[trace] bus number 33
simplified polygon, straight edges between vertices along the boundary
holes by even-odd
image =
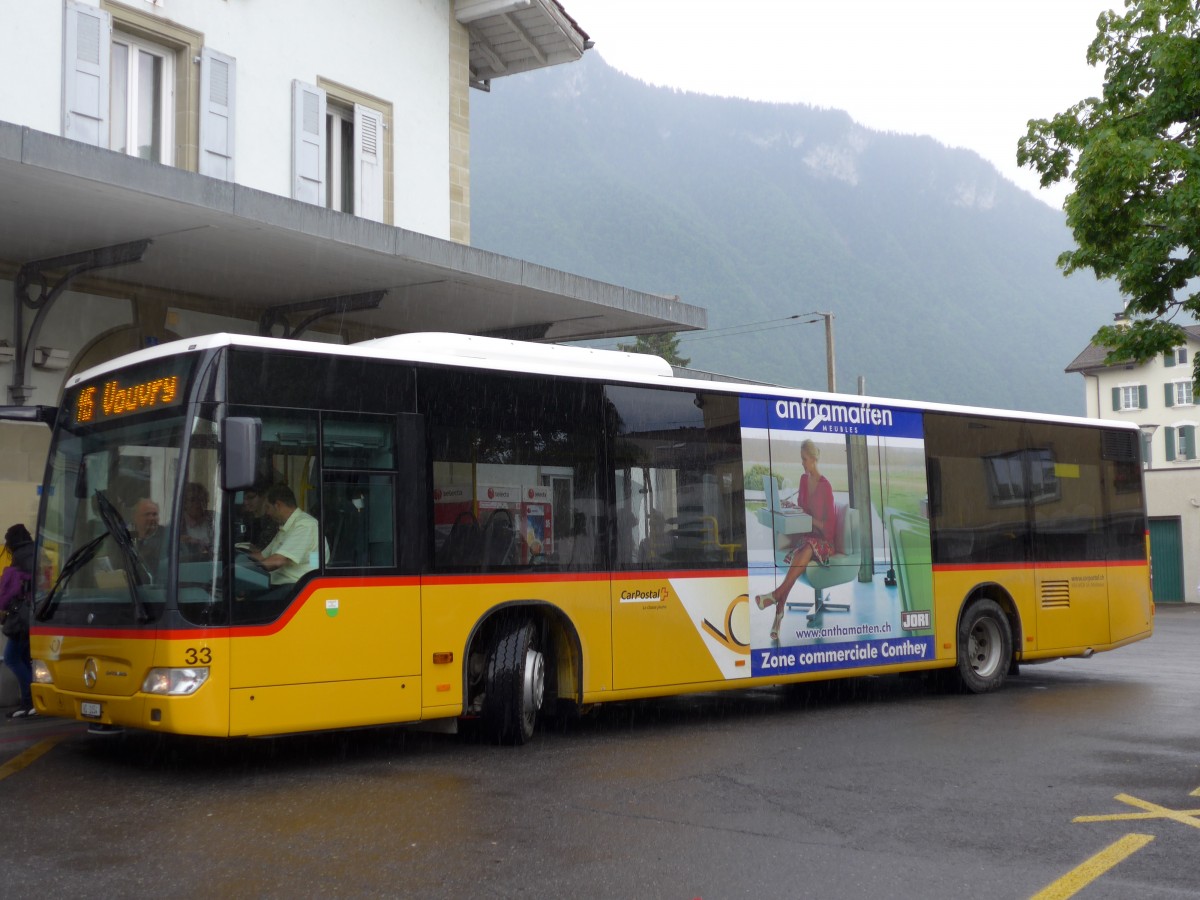
[[[211,648],[205,647],[198,648],[190,647],[184,651],[184,660],[186,665],[206,665],[210,664],[212,660]]]

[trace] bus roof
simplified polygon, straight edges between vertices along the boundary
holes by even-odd
[[[1100,425],[1121,430],[1139,430],[1135,423],[1042,413],[834,393],[798,388],[674,377],[672,367],[660,357],[626,352],[440,332],[425,332],[396,335],[347,345],[270,337],[217,333],[153,346],[113,359],[68,378],[66,389],[131,365],[174,355],[230,347],[354,357],[417,363],[444,364],[546,375],[594,378],[628,383],[661,384],[668,380],[672,386],[707,391],[719,390],[757,395],[770,394],[783,398],[802,397],[886,405],[906,409],[986,415],[1072,424]]]

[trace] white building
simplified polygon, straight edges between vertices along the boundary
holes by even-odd
[[[132,350],[174,338],[223,331],[348,342],[408,331],[456,331],[554,341],[702,328],[705,312],[670,296],[642,293],[470,248],[470,101],[504,102],[486,93],[496,78],[579,59],[592,43],[557,0],[13,0],[0,4],[0,76],[7,87],[0,94],[0,369],[10,404],[55,406],[67,375]],[[0,422],[0,530],[15,522],[34,523],[49,440],[45,425]],[[0,693],[12,700],[16,684],[0,669]]]
[[[1155,600],[1159,602],[1200,601],[1200,450],[1197,446],[1200,406],[1194,393],[1193,364],[1200,349],[1200,326],[1185,327],[1186,343],[1174,351],[1143,364],[1129,363],[1105,364],[1106,349],[1095,345],[1088,346],[1065,370],[1083,375],[1088,416],[1134,422],[1142,428],[1148,510],[1150,521]]]
[[[0,71],[10,88],[0,95],[0,120],[279,195],[303,200],[436,237],[469,242],[469,87],[489,85],[492,77],[580,58],[588,38],[554,0],[433,0],[356,0],[352,3],[261,0],[251,3],[204,0],[37,0],[4,5],[0,15],[6,34],[16,37],[0,57]]]
[[[54,405],[67,374],[147,344],[219,330],[347,342],[407,331],[454,330],[549,342],[703,328],[705,313],[671,296],[638,292],[470,248],[470,102],[504,102],[488,92],[496,78],[579,59],[592,43],[558,0],[352,0],[23,0],[0,4],[0,30],[9,37],[0,63],[0,173],[0,370],[10,404]],[[10,520],[33,520],[48,438],[44,426],[0,424],[0,505]]]

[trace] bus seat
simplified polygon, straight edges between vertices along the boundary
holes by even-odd
[[[471,511],[463,511],[455,519],[439,555],[439,563],[445,566],[453,567],[478,564],[481,540],[481,534],[478,522]]]
[[[585,531],[579,531],[558,539],[555,552],[554,559],[561,568],[568,570],[575,570],[588,569],[594,564],[596,552],[594,539]]]
[[[787,607],[793,609],[811,609],[808,615],[810,619],[825,611],[848,612],[851,606],[847,603],[829,603],[826,598],[826,592],[829,588],[850,582],[857,578],[862,557],[859,535],[858,511],[843,502],[835,503],[836,518],[835,547],[827,565],[809,564],[802,577],[814,590],[813,601],[788,601]]]
[[[512,565],[516,560],[516,533],[511,512],[506,509],[497,509],[492,513],[483,529],[481,542],[482,548],[482,565],[487,568]]]
[[[327,518],[333,520],[326,523],[325,532],[330,551],[327,557],[331,566],[362,566],[368,564],[369,551],[367,543],[368,539],[365,514],[359,510],[347,499],[327,514]]]

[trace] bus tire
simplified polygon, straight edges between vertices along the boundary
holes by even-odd
[[[545,696],[546,675],[545,658],[537,646],[537,628],[531,620],[523,619],[499,627],[488,651],[482,718],[489,736],[499,744],[522,745],[532,738]]]
[[[962,689],[971,693],[984,693],[996,690],[1002,686],[1009,671],[1013,656],[1011,627],[1007,618],[998,604],[988,599],[981,599],[970,605],[964,612],[959,623],[957,637],[957,673]]]

